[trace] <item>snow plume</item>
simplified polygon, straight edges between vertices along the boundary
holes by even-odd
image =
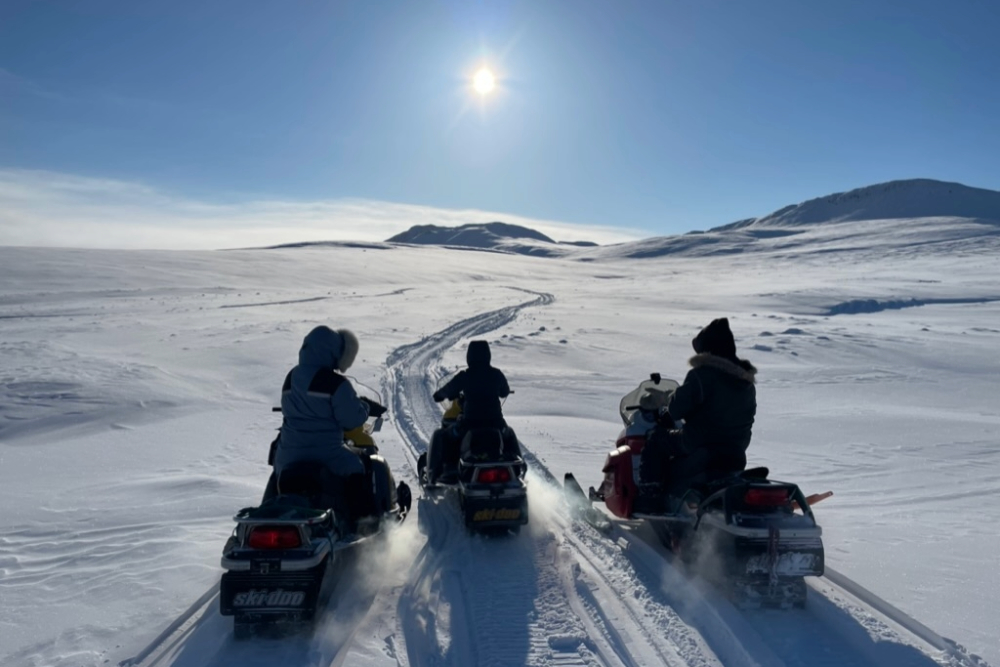
[[[537,539],[551,532],[561,530],[561,526],[566,523],[565,500],[562,488],[555,479],[550,476],[529,469],[527,480],[529,491],[529,507],[530,521],[527,526],[533,539]]]
[[[415,522],[407,520],[402,524],[390,527],[389,533],[372,548],[365,551],[362,557],[366,560],[358,570],[357,574],[366,590],[374,592],[387,585],[402,585],[405,581],[408,569],[412,564],[414,555],[419,551],[426,539],[420,532]]]

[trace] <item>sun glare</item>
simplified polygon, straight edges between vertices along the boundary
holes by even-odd
[[[495,76],[488,68],[481,68],[475,75],[473,81],[473,85],[475,89],[479,94],[484,96],[492,91],[495,86]]]

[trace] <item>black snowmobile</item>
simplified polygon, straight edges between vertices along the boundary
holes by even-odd
[[[496,428],[470,428],[458,442],[452,430],[461,415],[462,399],[460,395],[443,415],[441,427],[435,431],[427,450],[418,457],[418,476],[422,488],[429,492],[452,489],[456,491],[466,526],[470,531],[493,532],[519,532],[521,526],[528,523],[527,491],[525,477],[527,470],[516,435],[510,427]]]
[[[804,606],[806,598],[805,576],[821,576],[824,571],[824,550],[819,527],[810,506],[832,494],[828,493],[805,497],[797,485],[768,479],[768,468],[714,472],[695,482],[678,497],[669,496],[650,508],[638,494],[640,454],[651,429],[657,425],[657,413],[640,408],[640,400],[647,392],[671,393],[679,384],[654,374],[622,398],[619,413],[625,425],[602,470],[604,478],[599,488],[585,495],[572,473],[565,475],[565,488],[568,500],[582,518],[601,530],[610,530],[612,523],[608,516],[591,505],[595,501],[602,501],[615,517],[649,523],[659,539],[688,566],[711,579],[723,582],[740,606]]]
[[[337,488],[339,479],[329,474],[325,467],[306,462],[285,468],[279,478],[272,472],[261,505],[240,510],[234,517],[236,528],[224,547],[221,563],[226,572],[222,576],[220,591],[220,611],[222,615],[234,616],[234,634],[239,640],[259,633],[279,634],[308,625],[325,605],[333,591],[350,550],[379,536],[388,527],[403,520],[411,507],[410,488],[403,481],[396,486],[387,462],[380,456],[371,434],[381,429],[381,414],[372,422],[345,433],[345,440],[364,462],[365,471],[361,484],[371,488]],[[360,506],[365,508],[360,515],[351,505],[355,496],[368,494]],[[273,463],[276,440],[272,445],[269,463]]]

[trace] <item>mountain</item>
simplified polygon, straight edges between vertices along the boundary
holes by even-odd
[[[503,251],[524,254],[544,256],[565,255],[572,247],[588,247],[597,245],[590,242],[573,242],[561,243],[535,230],[522,226],[500,222],[464,224],[457,227],[445,227],[434,225],[418,225],[388,239],[388,243],[400,243],[422,245],[436,245],[452,247]]]
[[[780,252],[808,247],[814,252],[868,251],[877,247],[883,251],[928,252],[936,249],[954,251],[1000,249],[1000,192],[928,179],[913,179],[887,182],[814,199],[785,207],[763,217],[746,219],[710,229],[674,236],[656,237],[580,253],[580,260],[674,256],[704,256],[753,252]]]
[[[939,217],[966,218],[1000,221],[1000,192],[928,179],[910,179],[893,181],[833,194],[782,208],[764,217],[744,220],[717,228],[713,231],[746,227],[780,227],[832,222]]]
[[[526,227],[500,222],[465,224],[458,227],[443,227],[435,225],[418,225],[390,238],[386,242],[438,245],[451,245],[488,248],[493,247],[499,242],[509,239],[528,239],[555,244],[553,239],[541,233]]]

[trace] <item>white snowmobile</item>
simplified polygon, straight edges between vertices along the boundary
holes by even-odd
[[[222,576],[220,591],[220,611],[222,615],[234,616],[234,635],[239,639],[261,633],[280,634],[306,626],[326,604],[335,586],[349,550],[377,537],[388,527],[403,520],[411,507],[411,492],[403,481],[396,486],[387,462],[380,456],[371,434],[381,429],[381,413],[377,418],[345,434],[345,440],[361,458],[365,467],[364,484],[368,484],[374,500],[374,512],[347,521],[343,500],[345,492],[359,490],[330,488],[338,482],[323,466],[308,462],[286,467],[278,478],[272,473],[261,505],[242,509],[234,517],[236,528],[224,547],[221,563],[226,572]],[[273,464],[274,442],[270,460]]]

